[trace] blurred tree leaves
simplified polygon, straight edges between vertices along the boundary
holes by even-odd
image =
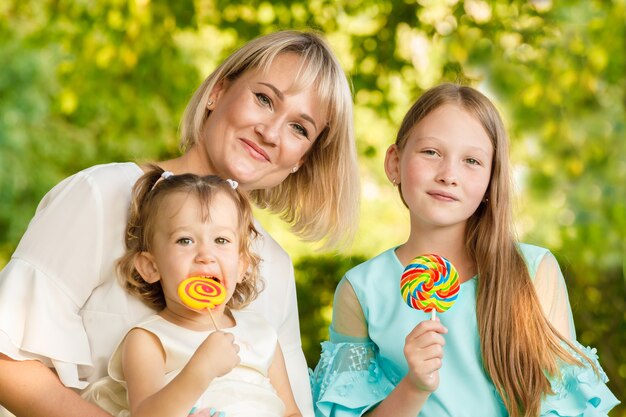
[[[626,4],[624,0],[555,2],[551,0],[353,0],[267,1],[185,0],[173,2],[162,0],[6,0],[0,6],[0,266],[7,262],[43,193],[65,176],[98,162],[163,159],[177,154],[177,128],[184,106],[201,80],[231,51],[256,35],[287,28],[312,28],[323,31],[352,80],[362,184],[361,226],[355,242],[343,255],[311,254],[311,246],[296,240],[279,221],[263,212],[258,215],[296,260],[304,344],[310,361],[319,350],[316,345],[325,334],[333,289],[345,269],[361,256],[369,257],[407,238],[407,213],[381,169],[384,155],[406,110],[422,90],[441,81],[458,81],[476,86],[493,99],[501,110],[511,138],[516,181],[518,232],[525,241],[549,247],[557,256],[565,272],[580,341],[597,347],[617,397],[626,399],[626,157]],[[625,405],[613,414],[626,415]]]

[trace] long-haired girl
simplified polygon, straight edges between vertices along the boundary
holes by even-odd
[[[445,83],[426,92],[411,108],[402,123],[395,143],[386,151],[385,170],[410,212],[410,234],[408,240],[349,271],[336,289],[330,342],[324,343],[321,360],[313,377],[314,400],[317,416],[349,416],[353,415],[430,417],[509,416],[515,417],[604,415],[618,402],[603,383],[606,379],[593,351],[576,343],[564,279],[553,255],[546,249],[517,242],[511,227],[511,193],[507,139],[501,118],[492,103],[475,89]],[[429,320],[429,314],[409,308],[401,297],[399,281],[404,268],[415,256],[433,253],[443,256],[457,267],[462,285],[455,306],[435,320]]]

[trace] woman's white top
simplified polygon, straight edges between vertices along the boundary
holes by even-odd
[[[119,283],[115,270],[117,259],[124,253],[124,232],[128,216],[132,187],[143,172],[136,163],[114,163],[88,168],[62,181],[44,197],[10,261],[0,273],[0,351],[15,360],[36,359],[55,369],[65,386],[81,389],[106,375],[107,364],[116,344],[132,326],[154,312],[137,299],[127,294]],[[266,288],[247,309],[258,312],[277,332],[295,398],[303,416],[313,416],[307,366],[301,346],[293,265],[289,256],[257,222],[256,226],[261,234],[253,247],[262,259],[260,270]]]

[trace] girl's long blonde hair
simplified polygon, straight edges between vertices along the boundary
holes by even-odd
[[[565,338],[559,334],[544,316],[524,259],[519,251],[513,228],[511,209],[511,182],[508,149],[508,139],[498,111],[488,98],[473,88],[446,83],[426,91],[411,108],[403,120],[396,139],[396,146],[402,152],[412,128],[431,112],[445,104],[457,105],[475,117],[481,124],[489,137],[494,148],[494,155],[490,182],[486,195],[487,199],[468,220],[466,228],[466,249],[477,266],[478,278],[476,310],[483,365],[502,398],[511,417],[535,417],[539,415],[541,402],[544,395],[552,393],[549,377],[559,373],[559,361],[583,365],[563,347],[563,341],[584,358],[584,354]]]
[[[201,136],[202,127],[211,113],[205,109],[207,102],[216,84],[224,80],[233,81],[248,71],[258,69],[267,71],[276,57],[286,53],[294,53],[301,57],[300,69],[295,78],[296,88],[313,87],[318,95],[322,112],[327,114],[328,122],[308,152],[304,163],[296,173],[291,174],[281,183],[271,188],[254,190],[250,193],[255,203],[276,213],[292,225],[293,231],[305,240],[316,241],[325,240],[325,246],[334,246],[352,240],[358,221],[359,182],[353,124],[352,94],[348,80],[337,59],[322,37],[316,33],[287,30],[273,33],[251,40],[227,58],[202,84],[196,91],[186,108],[181,125],[181,146],[183,150],[203,140]]]

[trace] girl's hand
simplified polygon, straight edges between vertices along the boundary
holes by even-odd
[[[203,343],[198,348],[193,357],[199,357],[207,361],[206,366],[214,376],[223,376],[229,372],[240,363],[240,359],[238,355],[239,350],[239,346],[234,343],[234,338],[233,334],[220,331],[215,331],[207,337]]]
[[[425,320],[417,325],[407,336],[405,340],[404,353],[409,369],[407,376],[413,387],[418,390],[428,392],[432,392],[439,386],[439,375],[438,371],[442,365],[444,340],[443,334],[447,333],[447,329],[437,320]]]

